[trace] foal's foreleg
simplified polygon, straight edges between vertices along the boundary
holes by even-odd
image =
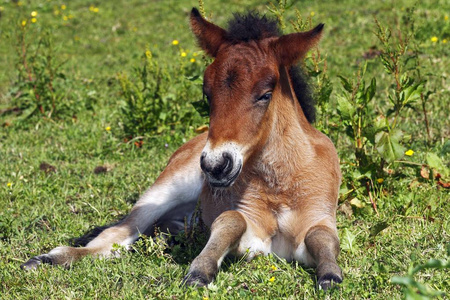
[[[211,229],[211,235],[205,247],[199,255],[195,258],[190,267],[189,271],[184,280],[184,284],[191,285],[205,286],[213,280],[223,259],[231,250],[237,246],[244,232],[246,231],[247,225],[245,220],[241,213],[232,210],[222,213],[213,223]]]
[[[317,282],[320,287],[325,290],[329,289],[334,283],[342,283],[342,272],[336,261],[338,255],[340,250],[339,245],[339,240],[335,232],[329,228],[323,225],[312,226],[307,233],[305,237],[305,244],[308,251],[314,259],[317,267],[316,270]]]
[[[139,200],[132,209],[130,213],[123,221],[116,225],[106,229],[84,247],[70,247],[64,246],[55,248],[48,253],[34,257],[22,265],[22,269],[32,269],[43,263],[62,265],[67,266],[87,255],[110,257],[114,245],[127,246],[131,244],[144,232],[158,221],[169,222],[173,220],[179,220],[193,211],[203,186],[204,179],[199,164],[199,158],[206,139],[206,135],[202,135],[190,141],[181,147],[172,157],[169,163],[154,184]]]

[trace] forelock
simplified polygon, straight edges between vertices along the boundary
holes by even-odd
[[[261,16],[256,12],[250,12],[246,14],[234,14],[234,18],[229,21],[228,26],[227,35],[227,39],[233,42],[248,42],[254,40],[256,41],[271,37],[276,37],[281,35],[277,20],[265,16]]]

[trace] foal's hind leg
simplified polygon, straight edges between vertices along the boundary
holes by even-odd
[[[43,263],[54,264],[68,266],[73,262],[87,255],[102,256],[110,256],[114,244],[125,246],[132,244],[143,232],[158,221],[169,222],[173,220],[178,221],[193,211],[203,186],[204,180],[199,163],[200,155],[206,140],[206,133],[195,138],[184,145],[172,156],[167,166],[153,185],[139,200],[132,209],[129,215],[123,221],[116,225],[106,229],[84,247],[58,247],[45,254],[33,257],[21,266],[24,269],[32,269]]]
[[[339,245],[339,240],[335,232],[326,226],[322,225],[316,225],[309,229],[304,240],[307,250],[315,260],[317,268],[316,269],[317,283],[324,291],[332,287],[333,283],[342,283],[342,272],[336,261],[338,255],[340,250]]]

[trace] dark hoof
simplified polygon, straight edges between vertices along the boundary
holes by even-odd
[[[330,288],[337,287],[338,284],[342,283],[342,279],[339,275],[331,273],[327,273],[317,280],[318,287],[325,291],[329,290]]]
[[[204,287],[208,285],[211,281],[208,280],[206,275],[199,272],[191,272],[193,273],[188,273],[184,278],[182,282],[182,285],[185,286]]]
[[[41,263],[52,264],[52,261],[49,256],[44,254],[45,255],[36,256],[32,258],[20,266],[22,270],[29,270],[36,269]]]

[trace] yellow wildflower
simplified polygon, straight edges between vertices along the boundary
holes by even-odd
[[[38,14],[36,11],[32,11],[31,14],[32,17],[36,17]]]
[[[198,56],[198,54],[199,53],[195,52],[193,54],[194,57]]]
[[[26,19],[25,21],[24,19],[21,23],[22,26],[25,27],[27,23]]]
[[[269,280],[269,282],[274,282],[275,281],[275,277],[273,275]]]
[[[311,18],[312,17],[316,14],[315,13],[313,10],[310,14]]]
[[[31,18],[31,22],[33,23],[36,23],[37,21],[37,19],[35,18]]]
[[[275,271],[278,269],[273,265],[272,264],[271,268],[274,272]]]
[[[190,61],[191,63],[195,63],[196,59],[195,61],[195,58],[191,58]]]
[[[182,57],[186,57],[187,55],[187,53],[186,52],[182,52],[181,55]]]
[[[54,10],[54,15],[59,15],[60,13],[60,11],[58,10]]]
[[[9,181],[7,184],[7,187],[11,187],[12,185],[11,181],[10,183]]]
[[[61,6],[61,10],[65,10],[67,8],[65,4],[62,4]]]
[[[210,298],[207,296],[203,296],[202,300],[208,300]]]
[[[380,185],[381,184],[384,182],[384,179],[382,178],[378,178],[377,181]]]
[[[99,11],[99,8],[94,6],[95,5],[91,5],[89,8],[90,11],[96,13],[100,12]]]
[[[431,40],[434,44],[435,43],[438,41],[438,37],[434,36],[431,38]]]
[[[64,15],[63,18],[64,21],[68,21],[69,18],[68,17]]]
[[[111,129],[110,125],[109,127],[108,125],[105,129],[106,131],[110,131]]]
[[[18,1],[17,4],[17,6],[23,6],[23,2],[22,1]]]
[[[411,149],[407,150],[405,153],[405,155],[410,156],[412,156],[414,153],[415,152]]]
[[[179,41],[177,40],[173,40],[172,43],[172,45],[178,45],[179,43]]]
[[[449,41],[447,39],[443,39],[442,42],[444,44],[445,44]]]
[[[449,19],[448,15],[445,15],[444,18],[445,21],[448,21]]]

